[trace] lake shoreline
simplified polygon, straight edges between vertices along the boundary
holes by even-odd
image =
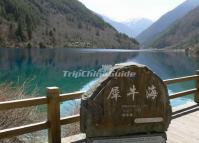
[[[83,48],[77,47],[79,48],[65,47],[58,48],[48,47],[44,48],[36,47],[35,48],[33,47],[29,48],[17,47],[16,48],[12,47],[0,47],[0,49],[5,49],[3,48],[8,49],[62,49],[77,50],[87,50],[91,51],[89,50],[94,51],[92,50],[100,51],[104,50],[113,51],[130,51],[141,52],[145,52],[149,51],[149,52],[153,51],[157,51],[160,52],[158,51],[173,52],[184,52],[187,50],[185,49],[154,49],[156,48],[152,49],[148,49],[144,48],[142,49],[136,48],[138,49],[134,48],[136,49],[128,48],[89,48],[91,47],[87,48]]]

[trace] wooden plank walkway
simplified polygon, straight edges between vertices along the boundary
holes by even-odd
[[[169,143],[199,143],[199,107],[198,105],[194,103],[191,103],[184,106],[179,107],[175,109],[174,110],[173,120],[172,121],[167,132],[168,142]]]
[[[168,137],[167,143],[199,143],[199,105],[195,103],[188,103],[188,104],[181,106],[178,107],[173,109],[173,118],[169,128],[167,132],[167,139]],[[85,139],[85,134],[81,134],[77,135],[62,139],[62,143],[71,143],[82,142],[84,141],[80,141]]]

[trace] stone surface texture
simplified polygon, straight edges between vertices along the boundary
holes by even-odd
[[[167,130],[171,120],[171,112],[172,114],[169,98],[168,91],[166,86],[162,80],[154,73],[150,69],[143,65],[132,64],[131,63],[127,64],[121,64],[115,65],[113,69],[106,75],[101,78],[88,92],[83,95],[81,102],[80,121],[81,131],[86,134],[87,138],[104,137],[109,137],[130,135],[142,133],[163,133]]]

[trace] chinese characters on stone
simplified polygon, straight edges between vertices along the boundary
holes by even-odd
[[[118,98],[122,97],[120,95],[119,87],[117,86],[112,88],[110,93],[107,99],[112,99],[116,101],[117,103]]]
[[[149,86],[146,91],[146,98],[149,99],[155,100],[157,98],[158,94],[158,93],[155,86],[153,85],[151,86]],[[107,98],[108,100],[111,99],[116,101],[117,102],[119,97],[120,98],[121,98],[120,91],[118,86],[116,86],[112,88]],[[136,88],[134,84],[131,88],[130,86],[129,92],[127,93],[127,97],[132,97],[132,101],[135,101],[136,94],[140,94],[139,93]]]
[[[156,87],[153,85],[149,87],[148,88],[146,92],[146,96],[148,100],[149,99],[155,100],[157,98],[158,94],[156,90]]]
[[[127,94],[127,96],[132,96],[132,100],[134,101],[135,99],[135,95],[140,93],[138,92],[136,92],[136,88],[134,84],[132,88],[130,88],[130,90]]]

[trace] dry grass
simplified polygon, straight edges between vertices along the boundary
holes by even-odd
[[[34,119],[35,111],[36,113],[36,108],[31,107],[29,108],[23,108],[11,110],[4,111],[0,111],[0,130],[10,128],[19,126],[31,123]],[[28,82],[24,82],[24,84],[16,86],[12,86],[14,85],[8,83],[0,84],[0,102],[5,101],[27,98],[27,97],[25,90],[27,83]],[[20,143],[25,142],[20,139],[16,137],[12,137],[14,138],[6,139],[0,139],[0,143]],[[35,89],[28,97],[33,96],[37,96],[37,92]]]
[[[78,121],[77,123],[69,124],[62,127],[62,137],[66,137],[78,134],[80,133],[80,124]],[[75,115],[80,113],[80,105],[79,101],[73,101],[70,105],[70,110],[66,109],[67,113],[69,114],[67,115]]]
[[[40,109],[36,107],[22,108],[12,110],[0,111],[0,130],[30,124],[32,123],[46,120],[47,114],[46,112],[41,112],[40,110],[41,108],[45,110],[46,106],[40,108]],[[31,94],[26,95],[26,90],[29,86],[28,85],[29,81],[25,82],[21,85],[13,86],[12,84],[8,83],[0,84],[0,102],[4,101],[8,101],[18,99],[22,99],[27,98],[34,97],[38,96],[38,93],[36,89],[31,92]],[[40,143],[47,142],[47,131],[45,130],[28,134],[20,136],[21,137],[15,137],[7,139],[0,139],[0,143]],[[65,137],[73,135],[80,133],[80,124],[79,122],[77,123],[70,124],[62,127],[62,137]],[[79,114],[80,112],[80,101],[74,101],[69,104],[69,108],[65,109],[67,116],[72,115]]]

